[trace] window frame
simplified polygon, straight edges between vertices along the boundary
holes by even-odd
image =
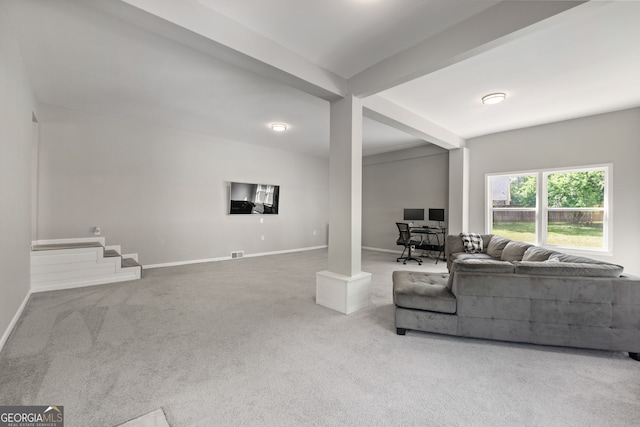
[[[493,213],[495,209],[493,203],[492,179],[496,177],[507,177],[531,175],[536,175],[536,206],[532,208],[497,208],[497,210],[508,211],[535,211],[535,229],[536,245],[576,253],[591,253],[600,255],[607,254],[611,255],[613,250],[612,228],[613,224],[612,200],[613,176],[613,167],[612,163],[602,164],[533,170],[493,173],[485,173],[485,232],[491,234],[493,227]],[[604,171],[604,202],[602,208],[548,208],[548,176],[554,174],[592,171],[599,170]],[[549,212],[562,210],[599,211],[603,212],[603,247],[594,247],[559,245],[548,243],[548,220]]]

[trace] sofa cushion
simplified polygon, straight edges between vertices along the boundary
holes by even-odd
[[[501,236],[493,235],[487,246],[486,253],[492,257],[492,258],[501,259],[503,251],[505,247],[510,241],[510,240]]]
[[[535,246],[530,246],[525,252],[522,258],[522,261],[547,261],[551,256],[556,254],[557,252],[547,249]]]
[[[557,259],[562,262],[571,263],[578,263],[599,264],[610,264],[606,262],[585,257],[558,252],[557,255]]]
[[[463,242],[464,246],[464,251],[467,253],[479,253],[483,252],[484,248],[484,243],[483,239],[481,235],[476,233],[460,233],[460,236]]]
[[[509,241],[502,252],[501,261],[521,261],[524,254],[529,247],[533,246],[532,244],[516,241]]]
[[[601,277],[607,277],[612,278],[619,277],[623,271],[623,267],[618,265],[610,264],[595,264],[581,263],[559,262],[546,262],[521,261],[514,262],[516,274],[536,275],[561,276]]]
[[[491,256],[485,253],[480,253],[470,254],[462,252],[460,253],[451,254],[450,256],[452,263],[456,261],[457,260],[478,259],[490,260],[493,259]]]
[[[394,271],[392,276],[393,282],[393,296],[394,304],[399,307],[431,311],[452,314],[456,313],[456,299],[447,286],[447,282],[449,278],[448,274],[418,272],[410,271]]]
[[[515,273],[515,266],[512,262],[489,259],[466,259],[460,260],[461,259],[454,261],[453,265],[452,272],[464,272],[487,273]]]

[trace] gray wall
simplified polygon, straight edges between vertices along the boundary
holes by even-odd
[[[425,222],[427,222],[427,208],[445,208],[445,215],[448,215],[448,152],[433,145],[374,156],[366,157],[363,161],[363,222],[362,242],[364,247],[397,251],[402,249],[395,244],[399,232],[394,222],[403,222],[403,208],[425,208]]]
[[[124,252],[138,252],[141,263],[148,265],[226,257],[233,251],[242,250],[249,254],[297,249],[327,245],[328,160],[190,133],[125,120],[42,105],[40,121],[40,154],[38,239],[92,236],[92,227],[100,226],[108,244],[121,244]],[[228,215],[229,181],[280,185],[280,215]]]
[[[633,274],[640,274],[640,247],[637,243],[640,238],[640,200],[638,188],[640,181],[640,108],[627,110],[506,132],[471,139],[466,142],[470,152],[470,201],[470,231],[485,231],[484,178],[487,173],[519,171],[609,163],[613,163],[613,256],[594,256],[599,259],[624,265],[626,271]]]
[[[7,338],[6,331],[28,293],[30,285],[31,196],[31,162],[32,148],[35,141],[34,127],[32,117],[36,102],[10,26],[3,9],[0,6],[0,200],[0,340]]]

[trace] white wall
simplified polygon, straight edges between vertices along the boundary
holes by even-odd
[[[132,121],[42,105],[40,115],[40,163],[38,239],[92,236],[92,227],[100,226],[108,244],[121,244],[124,252],[137,252],[145,265],[228,257],[231,251],[242,250],[247,254],[298,249],[327,245],[328,160],[180,131]],[[228,215],[229,181],[280,185],[280,215],[258,216]]]
[[[365,247],[397,251],[402,249],[395,243],[399,234],[395,222],[403,222],[403,208],[424,208],[426,221],[429,208],[445,208],[445,215],[448,215],[448,172],[449,168],[448,152],[434,146],[429,146],[366,157],[363,161],[363,221],[362,242]]]
[[[609,163],[613,163],[613,257],[596,256],[596,258],[623,265],[627,273],[640,274],[640,247],[637,243],[640,238],[640,200],[638,186],[640,179],[640,108],[627,110],[484,136],[468,140],[467,145],[470,151],[470,231],[485,231],[484,178],[487,173],[519,171]]]
[[[30,285],[31,191],[31,158],[34,139],[32,117],[36,102],[11,29],[4,11],[0,6],[0,349],[6,340],[9,327],[28,294]]]

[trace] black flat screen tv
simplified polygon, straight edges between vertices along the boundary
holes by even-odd
[[[280,185],[231,182],[230,187],[229,214],[234,215],[238,214],[259,215],[278,214],[279,210],[279,201]]]
[[[430,208],[428,211],[428,217],[429,221],[433,221],[444,222],[445,220],[445,210],[443,209],[438,209]]]
[[[403,219],[406,221],[423,221],[424,219],[424,209],[413,209],[409,208],[409,209],[405,208],[404,211],[404,215]]]

